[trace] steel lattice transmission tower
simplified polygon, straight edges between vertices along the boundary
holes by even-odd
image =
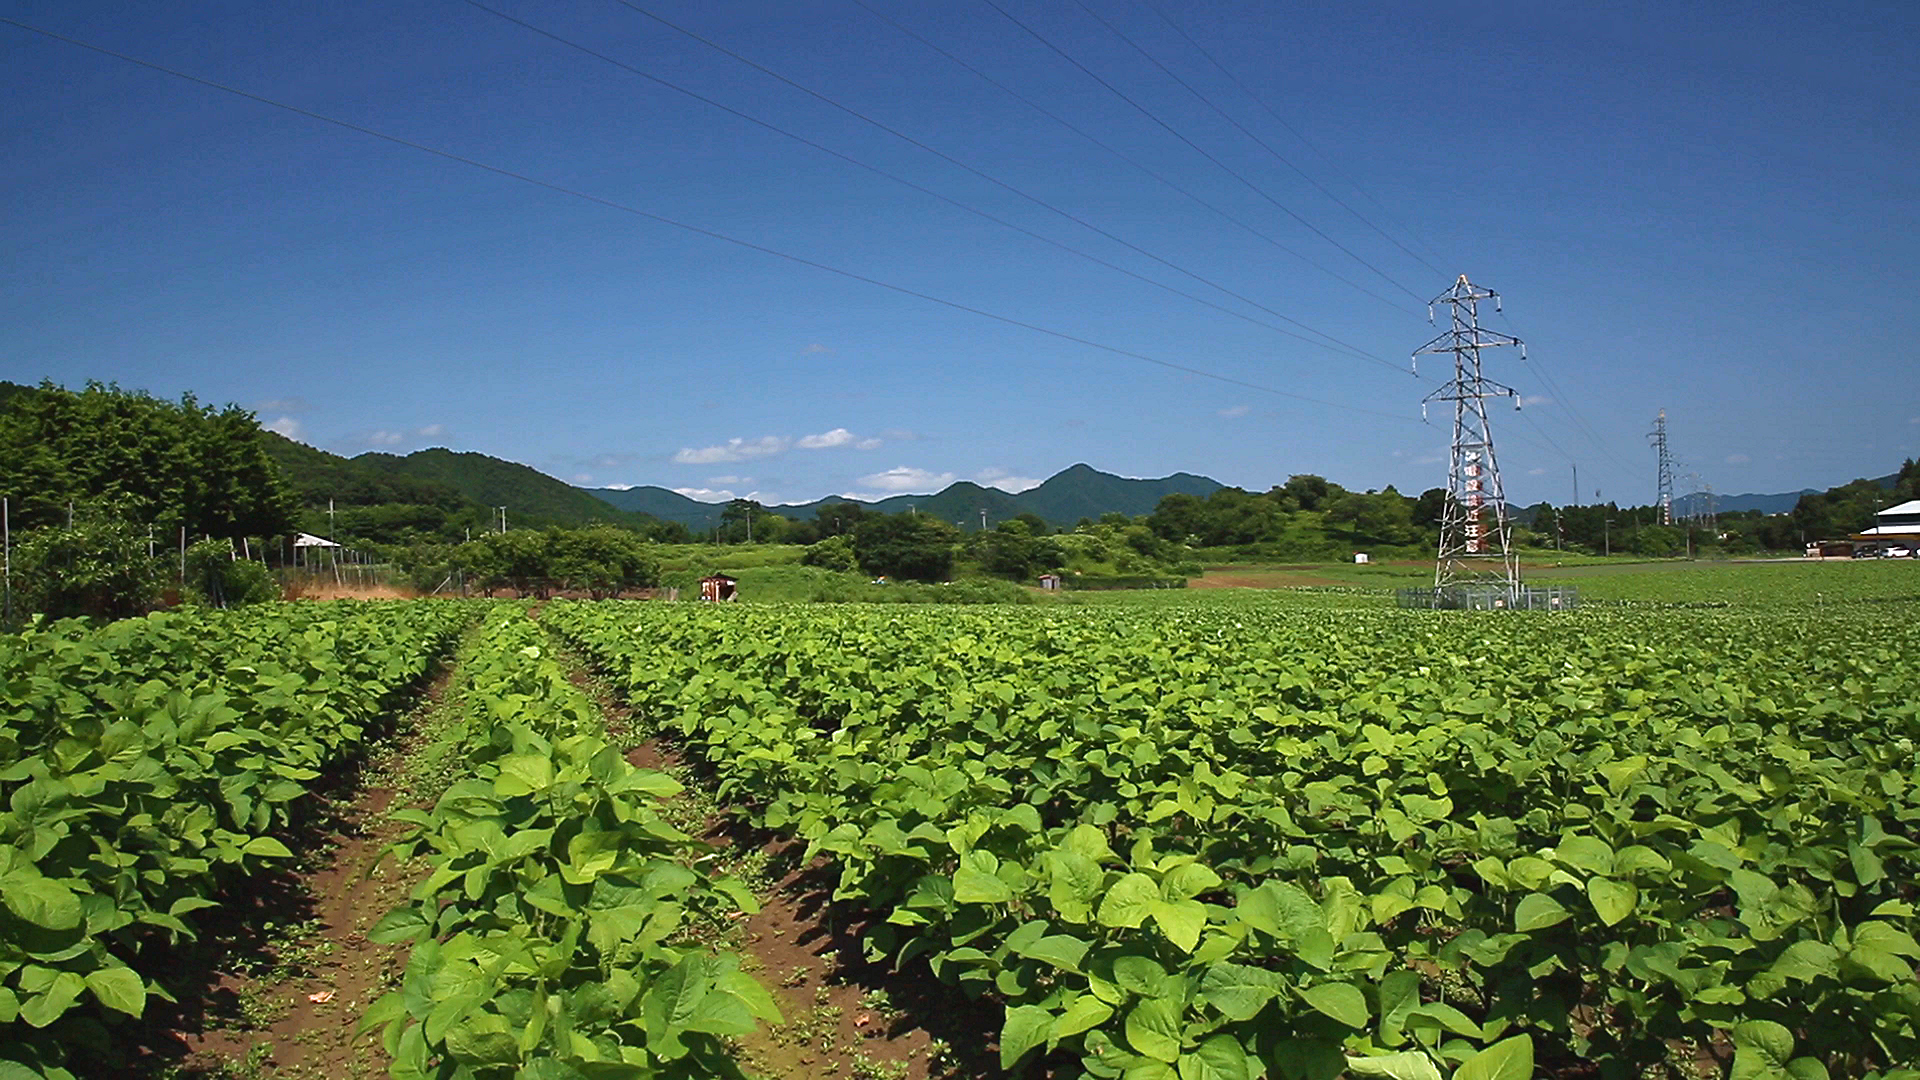
[[[1443,510],[1435,579],[1436,591],[1474,582],[1504,585],[1510,597],[1520,593],[1519,561],[1511,546],[1511,526],[1486,407],[1487,398],[1510,397],[1518,408],[1518,392],[1483,376],[1481,349],[1516,345],[1525,359],[1524,345],[1518,338],[1487,330],[1479,324],[1479,304],[1490,299],[1499,311],[1498,293],[1472,284],[1463,273],[1452,288],[1429,303],[1430,322],[1434,304],[1445,303],[1451,307],[1451,328],[1414,352],[1414,363],[1423,354],[1452,353],[1454,377],[1423,400],[1423,414],[1432,401],[1454,402],[1454,419],[1447,494]]]
[[[1648,436],[1656,450],[1658,461],[1658,482],[1657,501],[1661,511],[1661,525],[1672,525],[1673,479],[1673,464],[1668,441],[1665,412],[1662,408],[1658,413],[1654,429]]]

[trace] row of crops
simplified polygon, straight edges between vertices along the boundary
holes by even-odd
[[[634,767],[610,740],[598,708],[551,653],[548,639],[518,605],[494,607],[461,661],[465,692],[458,720],[442,736],[463,766],[461,775],[430,808],[407,808],[394,815],[411,826],[395,848],[425,874],[408,903],[382,919],[369,936],[377,942],[413,942],[401,986],[373,1004],[362,1025],[382,1033],[395,1077],[531,1078],[736,1076],[726,1040],[780,1017],[769,993],[740,969],[739,957],[707,946],[701,931],[758,907],[753,893],[736,879],[704,873],[705,847],[658,816],[659,800],[680,790],[677,782],[660,772]]]
[[[219,896],[291,854],[281,839],[301,798],[330,765],[359,753],[371,730],[409,701],[435,657],[445,652],[471,614],[455,602],[405,605],[298,605],[264,611],[158,614],[95,628],[73,620],[0,637],[0,1078],[69,1077],[68,1065],[81,1060],[112,1073],[117,1030],[143,1015],[153,997],[168,997],[169,949],[200,930]]]
[[[650,605],[554,603],[542,619],[603,665],[643,718],[707,762],[728,800],[764,826],[802,837],[838,868],[837,898],[872,913],[868,950],[1005,1004],[1001,1062],[1131,1080],[1367,1077],[1519,1080],[1534,1075],[1920,1078],[1920,984],[1915,977],[1920,818],[1920,628],[1907,604],[1782,619],[1723,611],[1589,612],[1555,618],[1257,607],[1083,610],[690,609]]]

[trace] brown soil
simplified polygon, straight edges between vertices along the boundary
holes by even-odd
[[[376,1032],[356,1039],[355,1030],[366,1007],[398,983],[407,947],[372,944],[364,935],[381,917],[404,901],[415,877],[380,855],[404,827],[384,818],[398,791],[382,784],[419,739],[403,737],[389,743],[362,769],[352,770],[312,797],[317,810],[307,828],[287,842],[296,852],[295,865],[285,872],[248,879],[246,895],[227,896],[203,929],[201,941],[178,958],[179,1005],[150,1010],[136,1058],[139,1072],[167,1072],[180,1077],[282,1076],[316,1080],[358,1080],[386,1075],[387,1060]],[[450,676],[443,668],[425,691],[428,704],[442,699]]]
[[[830,903],[834,877],[824,858],[800,865],[804,844],[735,823],[715,807],[698,821],[676,823],[719,851],[718,865],[736,865],[757,853],[774,882],[758,890],[762,910],[745,918],[718,944],[741,955],[743,968],[771,992],[784,1020],[738,1040],[741,1064],[750,1074],[770,1080],[840,1077],[849,1080],[927,1080],[931,1077],[998,1075],[998,1070],[977,1060],[989,1042],[980,1033],[999,1030],[998,1010],[961,1000],[917,964],[904,974],[865,961],[860,944],[861,924],[850,910]],[[660,739],[648,739],[628,749],[627,758],[635,766],[668,772],[690,787],[700,783],[697,767]],[[611,732],[632,731],[632,712],[582,669],[576,669],[571,680],[593,693]],[[696,806],[693,796],[682,795],[686,807]]]
[[[419,592],[413,589],[389,586],[369,586],[322,584],[290,585],[285,591],[285,599],[306,599],[323,600],[346,599],[372,600],[379,599],[406,599],[419,597]]]

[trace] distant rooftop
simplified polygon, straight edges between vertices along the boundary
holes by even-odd
[[[1876,516],[1883,519],[1891,517],[1920,517],[1920,500],[1910,500],[1910,501],[1879,511]]]

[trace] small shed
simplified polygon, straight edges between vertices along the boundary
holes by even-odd
[[[701,600],[709,602],[725,602],[734,601],[737,597],[737,580],[731,577],[723,574],[716,574],[703,578],[700,582]]]
[[[1041,589],[1051,591],[1059,591],[1063,585],[1063,579],[1057,574],[1046,574],[1039,577],[1038,584]]]
[[[1353,553],[1353,562],[1357,565],[1363,565],[1370,564],[1370,557],[1369,553]]]

